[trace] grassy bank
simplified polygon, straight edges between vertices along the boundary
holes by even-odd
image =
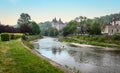
[[[43,37],[40,35],[28,35],[30,36],[26,36],[26,40],[23,39],[22,42],[27,46],[32,49],[34,48],[33,44],[30,42],[38,39],[41,39]]]
[[[74,43],[85,44],[91,45],[104,47],[117,48],[119,49],[120,47],[118,44],[114,44],[106,43],[103,41],[104,42],[92,41],[94,40],[90,41],[92,40],[87,40],[87,37],[85,41],[85,39],[81,39],[85,37],[79,38],[81,37],[78,38],[74,36],[75,37],[68,37],[59,39],[59,41],[64,42]]]
[[[59,68],[54,67],[48,62],[42,59],[35,55],[25,48],[23,46],[19,40],[13,40],[6,42],[1,42],[0,40],[0,73],[62,73],[64,72],[58,69]]]

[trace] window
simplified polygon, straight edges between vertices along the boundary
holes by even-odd
[[[117,32],[119,32],[119,29],[117,29]]]
[[[113,34],[113,30],[112,28],[112,32]]]

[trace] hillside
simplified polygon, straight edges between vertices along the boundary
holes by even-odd
[[[112,14],[104,16],[98,17],[98,18],[99,19],[103,21],[104,24],[108,24],[113,18],[120,18],[120,13],[116,13]],[[96,18],[93,19],[97,19],[97,18]]]

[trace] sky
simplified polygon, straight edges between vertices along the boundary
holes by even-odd
[[[56,17],[57,19],[61,18],[64,22],[67,22],[74,19],[76,17],[81,16],[85,16],[89,18],[91,18],[103,16],[115,13],[119,13],[120,11],[120,0],[0,0],[0,22],[3,24],[9,25],[13,25],[17,24],[17,20],[19,19],[21,13],[27,13],[31,16],[32,20],[37,22],[38,23],[47,21],[51,21],[52,19]]]

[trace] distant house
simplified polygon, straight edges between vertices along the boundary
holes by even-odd
[[[103,31],[104,34],[107,34],[112,35],[116,33],[120,33],[120,18],[113,18],[110,23],[106,25],[105,29]]]
[[[60,18],[58,22],[56,19],[57,18],[54,18],[51,23],[53,25],[51,26],[59,30],[63,29],[66,25],[66,24],[61,21],[61,20]]]

